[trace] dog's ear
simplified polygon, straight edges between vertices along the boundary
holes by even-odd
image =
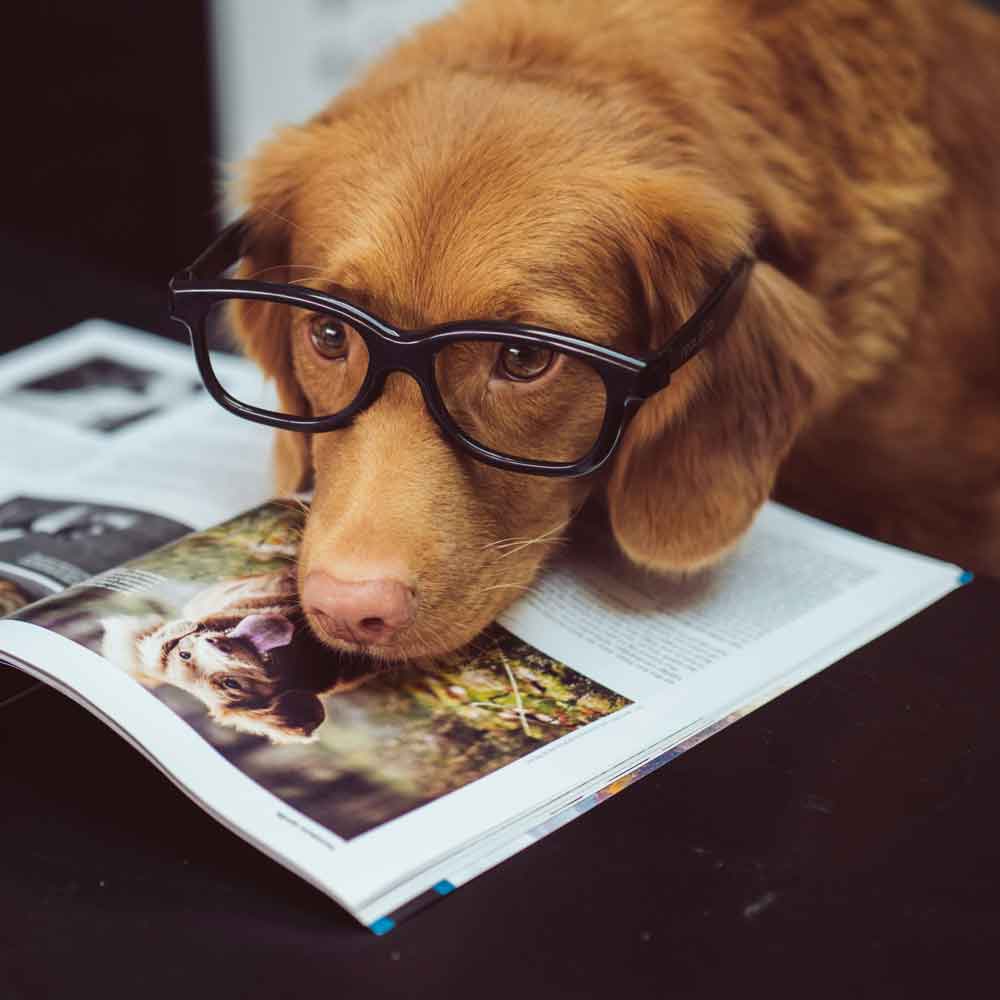
[[[271,742],[306,742],[315,738],[315,731],[325,719],[325,710],[321,701],[314,693],[302,690],[292,690],[280,695],[267,713],[268,719],[272,726]]]
[[[642,404],[619,448],[606,487],[611,528],[621,549],[636,563],[659,571],[690,570],[713,563],[737,542],[772,491],[780,465],[807,419],[823,402],[832,380],[832,337],[819,303],[767,263],[756,261],[741,305],[729,329],[677,372],[669,386]],[[739,201],[720,196],[697,179],[665,181],[658,193],[646,188],[640,211],[634,215],[639,231],[630,248],[650,350],[661,347],[741,253],[749,253],[753,229],[748,211]]]
[[[212,714],[219,723],[232,726],[240,731],[266,737],[275,745],[313,742],[317,737],[316,731],[326,718],[325,710],[320,698],[309,690],[290,690],[279,695],[265,707],[249,710],[222,708]]]
[[[236,274],[240,278],[288,284],[302,273],[292,273],[290,228],[297,180],[314,139],[312,129],[307,126],[282,130],[242,167],[238,190],[249,207],[245,217],[248,225],[245,253]],[[288,310],[271,303],[237,299],[230,315],[234,331],[245,352],[274,382],[281,405],[289,413],[308,415],[308,405],[295,378],[292,364]],[[275,438],[276,487],[281,494],[308,489],[312,475],[309,436],[298,432],[278,431]]]
[[[244,617],[230,634],[234,638],[243,638],[250,642],[259,654],[263,656],[276,648],[287,646],[294,636],[294,626],[285,615],[273,614],[254,614]]]

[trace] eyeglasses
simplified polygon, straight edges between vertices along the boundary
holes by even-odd
[[[225,278],[225,273],[243,257],[248,226],[240,220],[229,226],[191,266],[170,281],[170,315],[189,330],[200,374],[208,391],[224,408],[248,420],[290,431],[324,433],[345,427],[380,396],[389,373],[404,372],[418,382],[427,408],[449,441],[475,459],[501,469],[544,476],[577,477],[597,471],[611,456],[627,425],[643,401],[667,386],[673,373],[728,328],[742,301],[754,259],[741,256],[699,307],[659,351],[639,358],[556,331],[516,324],[475,321],[451,323],[424,330],[399,330],[346,300],[304,286]],[[240,382],[231,361],[237,343],[231,333],[233,312],[255,306],[268,303],[275,330],[290,329],[298,340],[295,377],[325,403],[322,414],[254,400]]]

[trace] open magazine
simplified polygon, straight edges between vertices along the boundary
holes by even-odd
[[[201,388],[188,347],[102,320],[91,320],[0,359],[0,617],[193,530],[206,527],[270,497],[269,436],[252,425],[223,413]],[[266,400],[260,375],[250,363],[234,357],[226,379],[238,379],[242,389]],[[0,670],[0,704],[31,686],[24,677]]]
[[[33,477],[28,449],[19,452],[22,479],[0,511],[0,575],[36,601],[0,622],[0,661],[65,692],[117,729],[216,819],[327,893],[377,933],[541,837],[681,752],[918,611],[963,582],[958,568],[862,538],[770,504],[738,549],[721,567],[680,580],[665,580],[627,566],[598,532],[580,534],[522,599],[470,646],[427,667],[384,668],[328,649],[313,638],[297,610],[293,566],[304,510],[298,502],[260,501],[266,492],[267,436],[214,409],[196,391],[163,393],[165,410],[136,402],[140,415],[127,424],[119,406],[84,410],[23,399],[98,354],[104,361],[189,380],[191,370],[173,348],[97,324],[0,366],[0,417],[5,425],[8,405],[44,433],[64,419],[75,433],[123,435],[79,461],[77,475]],[[239,499],[251,509],[206,528],[204,517]],[[180,488],[159,467],[174,462],[193,478]],[[107,448],[117,452],[113,477],[99,473]],[[99,564],[104,551],[137,556],[117,565]],[[132,514],[144,525],[137,533],[122,526]],[[4,441],[3,463],[20,438]],[[217,494],[210,479],[225,465]],[[220,448],[218,466],[202,451]],[[184,535],[184,523],[204,529]]]

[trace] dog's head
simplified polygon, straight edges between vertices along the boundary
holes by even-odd
[[[144,660],[155,659],[160,678],[187,691],[203,703],[214,720],[242,731],[269,737],[274,743],[309,742],[326,715],[317,693],[303,686],[296,670],[279,655],[292,641],[295,626],[285,617],[277,614],[250,614],[231,628],[226,629],[183,622],[168,623],[147,639]]]
[[[756,223],[731,177],[713,177],[682,144],[676,158],[654,169],[643,149],[642,122],[624,123],[614,110],[570,89],[473,75],[433,76],[386,87],[365,101],[362,90],[307,126],[279,134],[248,166],[246,187],[253,233],[241,274],[335,290],[399,327],[416,328],[462,319],[496,319],[538,324],[638,354],[661,346],[738,256],[752,250]],[[412,379],[391,374],[381,397],[345,429],[310,437],[281,431],[278,446],[279,485],[288,491],[314,480],[315,496],[300,552],[300,591],[312,628],[330,644],[396,660],[440,654],[472,638],[528,585],[588,496],[604,501],[615,538],[633,561],[660,570],[685,570],[711,563],[736,542],[771,491],[778,467],[814,401],[827,363],[824,321],[817,304],[767,264],[757,264],[738,317],[726,336],[681,368],[671,386],[643,404],[608,468],[584,480],[549,479],[493,469],[457,452],[440,433]],[[233,319],[248,352],[275,379],[286,408],[306,414],[338,409],[335,386],[306,334],[266,304],[243,303]],[[594,400],[588,386],[558,368],[552,377],[497,388],[527,434],[556,457],[592,428]],[[495,357],[474,357],[444,373],[456,393],[487,394]]]

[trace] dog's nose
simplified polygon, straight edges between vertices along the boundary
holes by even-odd
[[[415,610],[415,598],[412,589],[398,580],[384,579],[349,581],[338,579],[326,573],[314,571],[308,574],[303,584],[302,601],[305,610],[319,618],[326,629],[335,637],[349,642],[372,645],[385,645],[391,643],[396,634],[412,622]]]

